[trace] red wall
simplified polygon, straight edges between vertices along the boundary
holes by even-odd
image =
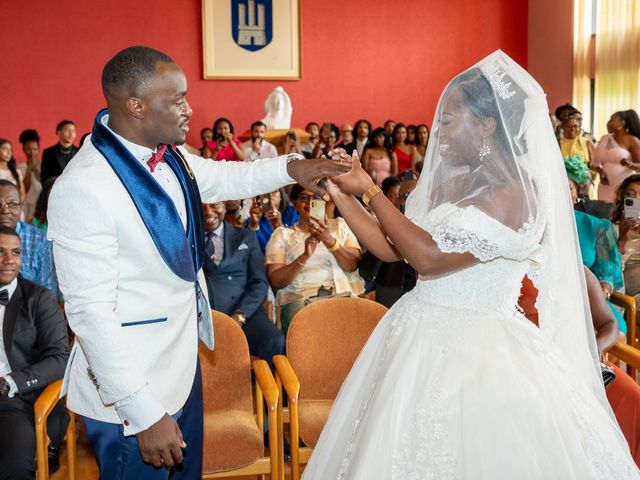
[[[251,122],[262,117],[265,96],[280,83],[290,95],[294,110],[292,124],[300,127],[309,121],[352,122],[363,116],[378,125],[388,118],[411,123],[431,121],[442,88],[451,77],[497,48],[501,48],[526,67],[527,57],[527,0],[402,0],[302,0],[302,81],[202,81],[201,0],[67,0],[63,2],[37,0],[27,2],[3,2],[0,36],[0,56],[3,73],[0,77],[0,136],[12,140],[18,161],[23,158],[17,138],[23,128],[37,128],[45,146],[55,143],[55,124],[64,117],[76,121],[79,136],[90,130],[95,114],[104,104],[100,88],[101,70],[106,61],[121,48],[136,44],[149,45],[168,53],[183,69],[189,81],[189,100],[194,110],[189,141],[197,145],[199,128],[211,125],[216,116],[227,116],[233,121],[238,132],[246,130]]]

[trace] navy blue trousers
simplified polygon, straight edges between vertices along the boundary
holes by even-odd
[[[183,450],[184,458],[183,462],[170,469],[164,467],[156,468],[152,465],[144,463],[139,450],[136,436],[123,436],[123,425],[103,422],[83,417],[90,443],[97,461],[101,480],[200,480],[202,467],[203,417],[202,388],[200,367],[198,363],[192,388],[184,407],[172,416],[178,424],[187,447]]]

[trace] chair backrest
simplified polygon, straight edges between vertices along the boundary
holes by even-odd
[[[212,315],[214,327],[215,344],[213,352],[201,343],[199,355],[202,374],[203,392],[203,409],[205,414],[216,411],[225,410],[236,410],[253,411],[251,381],[250,355],[246,338],[242,330],[233,319],[223,313],[213,310]]]
[[[335,398],[345,378],[370,335],[387,310],[383,305],[361,298],[332,298],[315,302],[306,306],[295,315],[287,334],[287,356],[300,382],[300,398],[306,400],[326,400]]]

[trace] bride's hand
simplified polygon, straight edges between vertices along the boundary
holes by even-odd
[[[332,158],[346,162],[351,162],[352,166],[351,171],[345,174],[330,178],[332,183],[339,188],[342,193],[349,194],[360,197],[374,184],[370,176],[366,173],[362,167],[356,151],[353,152],[353,156],[349,156],[343,151],[333,151]]]

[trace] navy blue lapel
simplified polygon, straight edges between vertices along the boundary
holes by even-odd
[[[174,274],[186,281],[193,282],[197,281],[197,271],[202,267],[204,245],[203,238],[203,224],[199,192],[193,174],[186,161],[173,149],[167,148],[165,158],[180,182],[184,195],[188,221],[186,234],[174,203],[158,183],[144,167],[102,123],[102,118],[109,111],[105,109],[98,113],[94,125],[91,138],[93,144],[109,163],[131,197],[161,257]]]

